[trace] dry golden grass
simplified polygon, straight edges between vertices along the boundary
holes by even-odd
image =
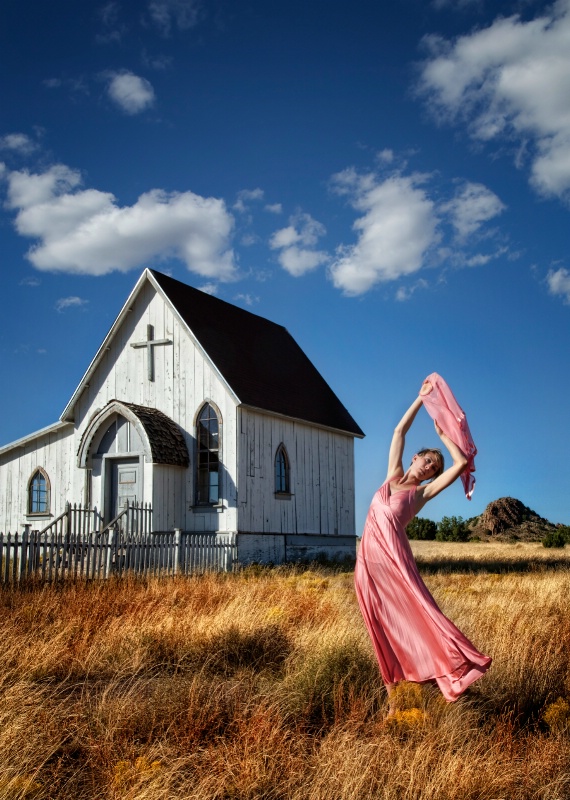
[[[496,571],[500,572],[513,571],[534,571],[543,568],[570,566],[570,548],[546,548],[539,542],[520,542],[512,543],[481,541],[471,541],[459,544],[445,542],[416,540],[410,542],[415,557],[419,564],[429,566],[430,570],[451,568],[455,571],[459,568],[463,568],[467,571]]]
[[[352,573],[325,569],[250,569],[236,575],[210,575],[189,579],[114,582],[0,591],[0,800],[63,798],[71,800],[172,800],[290,800],[463,800],[562,800],[570,796],[570,567],[532,564],[541,551],[531,545],[413,543],[428,584],[443,609],[494,662],[490,672],[455,704],[447,704],[432,687],[400,686],[397,714],[386,721],[386,699],[353,593]]]

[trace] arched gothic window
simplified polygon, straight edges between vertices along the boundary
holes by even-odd
[[[289,461],[286,449],[284,445],[280,444],[276,451],[275,460],[275,494],[290,494],[290,474]]]
[[[50,483],[46,472],[42,469],[38,468],[31,477],[28,486],[28,514],[49,514],[50,506]]]
[[[220,499],[220,472],[219,468],[220,442],[220,425],[216,410],[207,402],[202,408],[198,416],[197,425],[197,505],[217,504]]]
[[[144,451],[144,446],[134,425],[118,413],[107,429],[98,446],[96,455],[98,456],[128,453],[140,453]]]

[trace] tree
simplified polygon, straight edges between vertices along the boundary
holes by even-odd
[[[565,531],[569,530],[567,526],[561,526],[553,531],[549,531],[542,539],[542,543],[545,548],[563,548],[569,540]]]
[[[436,540],[440,541],[457,542],[463,542],[468,540],[470,533],[468,526],[461,516],[456,517],[454,516],[450,517],[444,516],[437,525]]]
[[[408,539],[423,540],[434,540],[436,536],[437,527],[435,522],[426,518],[414,517],[406,527],[406,532]]]

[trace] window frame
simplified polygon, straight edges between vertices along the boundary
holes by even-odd
[[[33,472],[29,479],[27,487],[27,508],[26,515],[33,518],[51,516],[51,483],[47,472],[41,467],[37,467]],[[37,495],[44,497],[44,507],[38,510],[34,510],[34,504],[39,501]],[[36,489],[34,486],[36,479],[42,479],[44,486],[43,490],[40,488]]]
[[[195,434],[195,497],[194,506],[202,508],[220,508],[223,504],[221,478],[222,472],[221,468],[222,448],[222,419],[219,409],[211,400],[206,400],[201,405],[196,415]],[[208,415],[205,419],[209,424],[215,419],[217,431],[211,431],[210,424],[207,429],[208,444],[203,447],[202,432],[200,426],[206,412]],[[214,500],[212,494],[212,485],[210,477],[215,473],[217,477],[216,499]],[[218,447],[212,447],[210,439],[212,436],[216,437]],[[201,479],[204,473],[209,478],[205,484]],[[207,492],[207,500],[202,496]],[[211,468],[215,464],[215,469]]]
[[[277,448],[274,459],[274,495],[277,497],[282,497],[286,498],[291,497],[291,476],[290,461],[287,449],[282,441]]]

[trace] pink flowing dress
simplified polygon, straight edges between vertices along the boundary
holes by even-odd
[[[441,611],[421,578],[404,529],[414,515],[415,487],[391,493],[388,479],[375,494],[368,513],[358,554],[355,572],[355,586],[359,605],[377,657],[384,683],[391,684],[404,680],[415,682],[436,681],[444,697],[449,701],[455,701],[472,682],[482,676],[491,664],[491,658],[482,654]]]

